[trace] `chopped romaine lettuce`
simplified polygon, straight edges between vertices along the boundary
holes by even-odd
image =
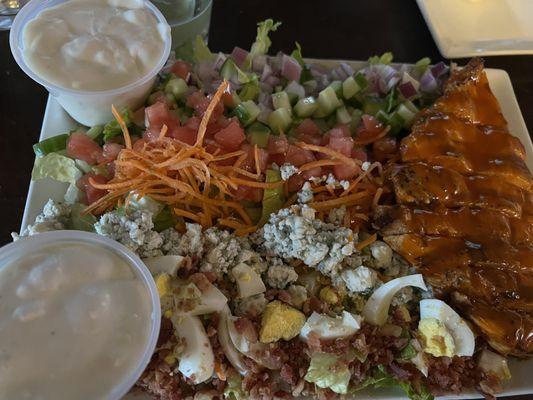
[[[302,53],[300,44],[297,42],[295,42],[296,49],[291,53],[291,55],[302,67],[302,71],[300,77],[300,82],[305,82],[309,81],[313,79],[313,77],[308,67],[305,63]]]
[[[46,178],[50,178],[61,182],[65,182],[73,184],[82,176],[82,172],[77,168],[74,160],[58,153],[50,153],[42,157],[36,158],[32,173],[32,180],[38,180]]]
[[[83,212],[86,207],[84,204],[76,203],[71,206],[71,215],[69,223],[67,226],[69,229],[86,231],[91,232],[95,231],[94,225],[97,221],[95,217],[92,214]]]
[[[108,141],[113,137],[123,134],[119,124],[115,119],[104,125],[103,132],[103,138],[104,142]],[[131,119],[130,112],[126,110],[121,115],[124,121],[128,125],[128,129],[131,123]]]
[[[316,353],[312,356],[309,368],[304,378],[307,381],[312,383],[321,388],[328,388],[336,393],[342,394],[346,394],[348,390],[348,385],[350,380],[351,374],[345,361],[333,354],[325,353]]]
[[[163,209],[153,216],[154,230],[160,232],[164,230],[172,227],[176,225],[177,221],[176,216],[172,212],[169,207],[164,207]]]
[[[281,24],[281,22],[274,22],[271,18],[266,20],[258,23],[257,34],[255,42],[252,44],[250,52],[247,57],[243,64],[243,69],[250,69],[252,61],[255,56],[267,54],[268,51],[271,45],[271,41],[268,34],[272,31],[276,31]]]
[[[195,62],[211,61],[215,56],[210,50],[205,42],[201,36],[197,35],[194,42],[193,47],[193,57]]]
[[[393,55],[391,52],[387,52],[380,56],[375,55],[369,58],[368,62],[372,65],[377,64],[391,64],[393,59]]]

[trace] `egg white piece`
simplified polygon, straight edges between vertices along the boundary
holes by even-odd
[[[300,336],[304,339],[307,339],[309,334],[312,332],[316,333],[321,339],[333,339],[349,337],[359,330],[360,328],[361,317],[357,316],[345,311],[343,311],[342,315],[335,318],[324,314],[313,312],[307,320],[300,332]]]
[[[472,331],[466,322],[449,306],[443,301],[436,299],[425,299],[420,302],[420,319],[432,318],[436,319],[442,323],[450,333],[454,341],[455,349],[455,354],[459,356],[472,356],[475,348],[475,337]]]
[[[239,298],[243,298],[266,292],[266,288],[259,274],[256,272],[249,266],[243,263],[238,263],[231,271],[232,275],[236,282],[239,295]]]
[[[209,286],[206,290],[202,291],[201,299],[199,304],[191,310],[187,311],[175,310],[176,315],[189,315],[196,316],[201,315],[208,314],[222,310],[227,303],[228,299],[226,297],[218,288],[211,284]]]
[[[185,341],[185,349],[179,357],[179,363],[178,370],[186,377],[192,380],[196,384],[204,382],[212,377],[214,372],[214,354],[211,345],[204,328],[199,318],[194,316],[178,316],[172,318],[177,337]]]
[[[228,360],[242,376],[247,374],[248,370],[244,362],[244,357],[237,349],[231,340],[228,327],[228,323],[230,318],[232,317],[230,311],[229,307],[227,305],[219,312],[219,321],[217,330],[218,332],[218,338],[222,348]]]
[[[374,291],[366,303],[362,313],[365,320],[374,325],[382,325],[386,322],[391,302],[395,294],[404,287],[411,286],[417,287],[424,290],[428,290],[421,274],[415,274],[394,279],[384,284]]]
[[[164,256],[161,256],[145,258],[142,260],[147,267],[152,275],[155,276],[164,273],[175,277],[179,268],[183,262],[184,257],[177,255],[168,255]]]

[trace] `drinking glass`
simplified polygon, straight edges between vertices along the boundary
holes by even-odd
[[[13,20],[18,12],[22,6],[26,4],[30,0],[0,0],[0,30],[10,30]]]
[[[212,7],[212,0],[151,0],[154,5],[162,12],[171,28],[172,42],[172,48],[176,53],[177,58],[191,59],[192,55],[192,43],[199,34],[207,43]]]

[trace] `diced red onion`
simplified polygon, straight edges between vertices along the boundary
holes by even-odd
[[[332,69],[330,72],[330,76],[332,80],[340,80],[342,79],[339,75],[336,69]]]
[[[304,87],[297,82],[295,81],[291,81],[285,88],[284,90],[289,94],[295,94],[300,99],[304,98],[305,96],[305,91]]]
[[[303,82],[303,86],[307,95],[309,95],[315,93],[316,90],[318,85],[316,80],[308,80],[310,81]]]
[[[400,80],[400,78],[396,76],[394,76],[388,81],[387,86],[387,92],[389,92],[393,87],[397,85]]]
[[[267,59],[265,55],[258,55],[253,58],[252,63],[252,70],[257,73],[261,73],[263,70]]]
[[[265,81],[266,79],[272,75],[273,75],[273,71],[271,66],[267,63],[266,63],[263,68],[262,73],[260,79],[261,81]]]
[[[302,68],[298,62],[292,57],[287,55],[283,55],[282,59],[281,70],[281,75],[287,79],[292,80],[299,81],[302,70]]]
[[[263,123],[267,124],[268,122],[268,117],[272,111],[272,109],[268,107],[267,107],[260,103],[258,106],[260,108],[260,112],[257,118],[257,120]]]
[[[273,87],[264,82],[260,82],[259,85],[261,91],[260,96],[262,92],[264,92],[268,95],[270,95],[273,91]]]
[[[282,52],[278,52],[276,56],[272,57],[269,57],[269,63],[272,69],[274,74],[276,74],[280,72],[281,71],[282,61],[284,55]]]
[[[431,66],[431,71],[432,75],[436,78],[438,78],[448,72],[449,68],[444,62],[440,62],[438,63],[432,67]]]
[[[248,55],[250,53],[249,52],[237,46],[235,46],[231,54],[232,59],[234,60],[237,65],[237,66],[241,66],[244,61]]]
[[[201,62],[196,65],[196,71],[198,78],[203,85],[204,86],[209,86],[213,80],[213,79],[217,78],[218,75],[214,69],[211,62]]]
[[[270,88],[270,92],[263,91],[259,94],[258,99],[258,104],[260,104],[264,106],[264,107],[271,108],[273,107],[271,94],[272,92],[272,88]]]
[[[273,75],[272,75],[267,78],[266,78],[264,82],[272,87],[274,87],[280,84],[281,82],[280,78],[277,77]]]
[[[405,83],[410,82],[417,92],[420,86],[420,83],[407,72],[405,71],[404,73],[403,71],[401,83]]]
[[[345,63],[341,63],[340,66],[345,73],[346,73],[347,77],[350,76],[354,74],[354,70],[353,69],[349,64]]]
[[[437,82],[435,78],[429,69],[422,75],[422,76],[420,80],[420,90],[427,93],[434,92],[437,88]]]
[[[213,68],[218,72],[226,60],[227,58],[227,57],[224,53],[220,52],[219,52],[213,64]]]
[[[401,83],[398,87],[398,89],[403,97],[406,99],[410,99],[414,97],[417,93],[416,89],[411,81],[407,81],[409,82]]]

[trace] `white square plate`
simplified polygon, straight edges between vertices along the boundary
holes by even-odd
[[[504,70],[486,69],[487,76],[492,90],[499,101],[504,115],[508,122],[510,131],[515,136],[519,138],[526,148],[527,158],[526,162],[530,170],[533,170],[533,146],[514,93],[509,76]],[[32,223],[37,215],[41,212],[44,205],[49,198],[61,201],[68,185],[47,179],[30,183],[26,204],[23,217],[21,230],[25,228],[27,224]],[[66,132],[78,126],[53,98],[49,97],[47,104],[40,136],[40,140]],[[533,382],[530,376],[533,371],[533,359],[525,361],[511,360],[510,365],[513,378],[506,388],[504,396],[527,394],[533,394]],[[386,390],[374,390],[370,391],[362,391],[356,399],[401,399],[405,397],[401,392]],[[477,392],[458,396],[444,397],[454,399],[482,398]],[[345,61],[357,70],[365,66],[366,62],[352,61]],[[334,60],[310,60],[310,62],[320,63],[326,66],[335,64],[339,62]],[[150,398],[143,395],[127,395],[128,400],[142,400]]]
[[[533,54],[533,1],[529,0],[416,0],[442,56],[448,58],[453,58],[488,55]]]

